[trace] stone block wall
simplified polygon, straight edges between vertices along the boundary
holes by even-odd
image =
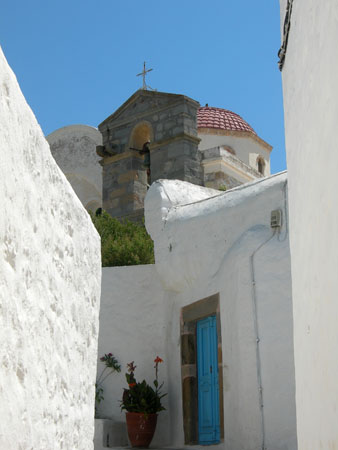
[[[0,49],[0,191],[2,211],[0,218],[0,385],[0,448],[8,450],[93,449],[95,384],[101,270],[99,237],[82,205],[51,155],[49,147],[33,114],[25,101],[15,78]]]
[[[201,185],[203,181],[202,178],[201,157],[200,153],[196,150],[198,141],[183,137],[169,142],[164,145],[160,145],[156,147],[151,151],[152,171],[152,182],[162,178],[165,179],[177,179],[187,181],[196,184]]]
[[[103,206],[105,210],[114,217],[124,217],[138,215],[143,215],[143,204],[147,189],[147,175],[144,167],[142,158],[136,153],[129,152],[122,158],[116,158],[110,163],[104,161],[103,180]]]

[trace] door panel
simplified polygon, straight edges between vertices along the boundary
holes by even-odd
[[[197,322],[197,358],[198,380],[198,415],[199,443],[203,445],[216,443],[220,441],[220,427],[219,404],[218,369],[217,352],[217,339],[216,316],[211,316]]]

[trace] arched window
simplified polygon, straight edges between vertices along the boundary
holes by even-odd
[[[150,123],[146,121],[142,121],[135,126],[131,134],[129,148],[138,151],[144,158],[144,166],[146,170],[147,176],[147,185],[150,186],[151,182],[151,165],[150,150],[149,145],[153,140],[153,131],[152,127]]]
[[[260,174],[264,175],[265,169],[265,161],[263,157],[259,156],[257,159],[257,169]]]
[[[232,154],[232,155],[236,155],[236,153],[232,147],[225,145],[223,145],[222,148]]]
[[[141,122],[135,126],[131,134],[130,143],[129,147],[135,148],[141,150],[146,142],[152,142],[153,138],[153,132],[152,127],[150,123],[145,121]]]
[[[85,205],[85,209],[88,211],[94,212],[99,208],[102,206],[97,200],[92,200]]]

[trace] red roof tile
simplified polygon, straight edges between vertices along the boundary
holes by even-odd
[[[244,131],[256,134],[252,127],[246,122],[237,114],[231,111],[220,108],[205,106],[207,107],[199,107],[197,114],[197,128],[210,128],[227,130],[236,131]]]

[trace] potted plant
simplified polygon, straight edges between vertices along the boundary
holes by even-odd
[[[155,373],[154,388],[149,385],[144,379],[142,382],[137,382],[134,374],[136,367],[133,361],[127,365],[128,370],[126,374],[126,380],[128,384],[128,389],[124,389],[121,405],[121,409],[126,411],[126,418],[128,434],[132,447],[139,447],[148,448],[153,437],[155,431],[157,420],[157,413],[165,409],[161,403],[161,399],[167,394],[161,394],[162,382],[159,386],[158,377],[158,365],[164,361],[158,356],[154,359],[155,367]]]

